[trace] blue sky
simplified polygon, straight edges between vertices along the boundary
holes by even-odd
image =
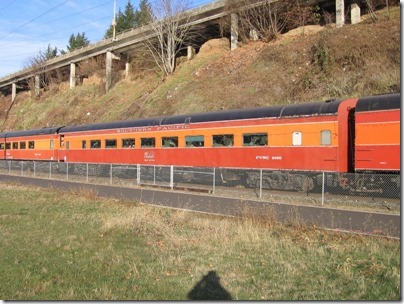
[[[41,51],[45,51],[49,45],[66,51],[70,35],[84,32],[91,44],[101,40],[112,22],[114,6],[114,0],[0,0],[0,77],[19,71],[26,67],[30,58],[34,57]],[[191,8],[212,2],[214,0],[187,0],[187,4]],[[123,11],[129,0],[115,0],[117,13],[119,8]],[[133,5],[138,8],[139,0],[130,0]],[[148,1],[153,5],[153,0]]]

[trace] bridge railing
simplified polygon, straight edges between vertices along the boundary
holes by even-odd
[[[389,213],[400,213],[401,185],[401,178],[399,174],[370,174],[358,173],[342,174],[326,172],[289,172],[259,169],[211,168],[143,165],[48,162],[34,161],[0,160],[0,174],[5,174],[96,184],[105,184],[126,187],[156,187],[168,190],[179,191],[195,191],[207,193],[212,195],[251,200],[259,200],[277,203],[300,204],[341,208],[357,208]]]

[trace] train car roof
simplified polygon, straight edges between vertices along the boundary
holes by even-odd
[[[32,136],[43,135],[54,134],[58,133],[58,132],[61,127],[45,127],[45,128],[30,130],[19,131],[5,132],[1,134],[0,138],[4,137],[8,138],[13,137],[19,137]]]
[[[358,112],[375,111],[380,110],[399,109],[401,106],[401,93],[396,93],[398,94],[394,94],[378,95],[369,97],[359,98],[356,107],[356,111]]]
[[[60,133],[87,131],[110,129],[141,127],[179,124],[190,123],[196,123],[220,121],[245,119],[264,118],[279,118],[286,117],[313,116],[328,115],[337,113],[339,105],[341,101],[337,101],[333,101],[287,105],[237,110],[231,110],[214,112],[168,116],[152,118],[101,123],[61,127]]]

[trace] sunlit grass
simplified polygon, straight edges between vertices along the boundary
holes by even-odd
[[[196,295],[194,288],[204,278],[220,277],[215,286],[223,293],[212,292],[207,289],[200,290],[205,299],[210,295],[219,299],[224,295],[241,300],[400,300],[400,243],[396,240],[335,233],[297,225],[287,226],[274,223],[269,216],[267,221],[260,222],[252,217],[241,219],[209,216],[182,211],[151,207],[136,203],[101,199],[89,192],[68,193],[13,185],[0,184],[1,267],[0,272],[0,298],[11,300],[183,300]]]

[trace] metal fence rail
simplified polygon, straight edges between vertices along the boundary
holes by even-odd
[[[148,186],[180,190],[185,189],[210,193],[215,195],[245,199],[260,199],[266,201],[299,204],[375,208],[379,210],[400,213],[401,185],[400,174],[373,174],[355,173],[343,174],[324,172],[289,172],[269,170],[252,170],[228,168],[208,168],[138,165],[113,164],[74,163],[31,161],[0,160],[0,173],[6,174],[55,179],[78,182],[106,184],[129,187]]]

